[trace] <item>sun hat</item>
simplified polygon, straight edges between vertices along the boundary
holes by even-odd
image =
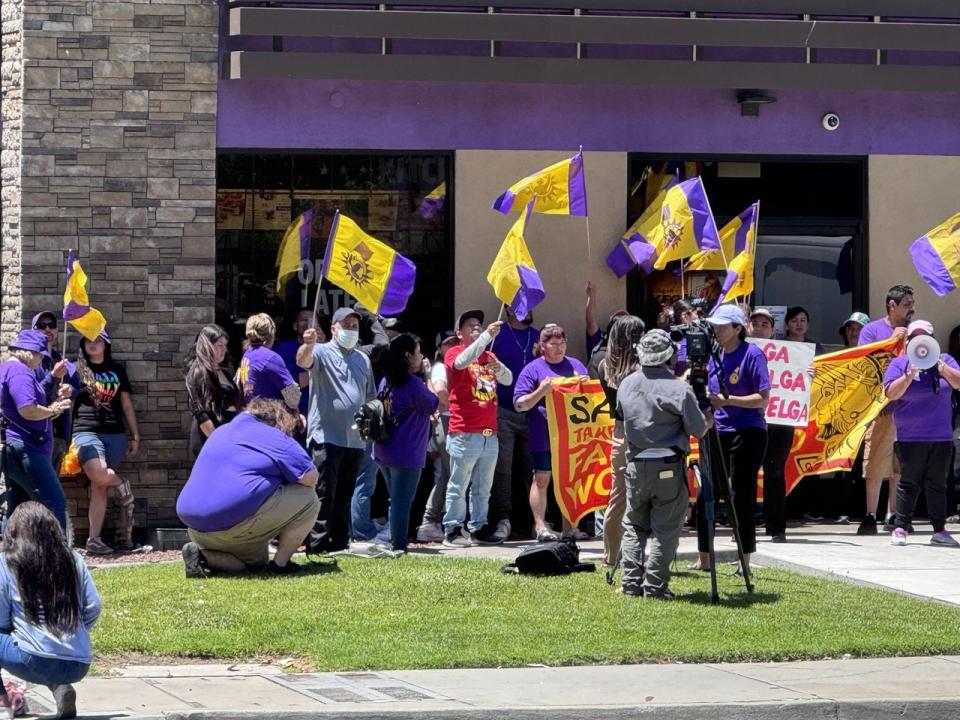
[[[29,329],[20,331],[15,340],[7,346],[11,349],[16,349],[37,352],[46,357],[51,357],[48,348],[46,335],[40,331],[32,329]]]
[[[674,355],[676,348],[670,337],[664,330],[658,328],[651,330],[645,334],[637,345],[639,363],[643,366],[658,366],[664,364]]]

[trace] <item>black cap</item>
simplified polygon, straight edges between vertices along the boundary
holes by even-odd
[[[455,328],[458,332],[466,320],[471,319],[477,319],[482,325],[484,321],[484,311],[477,309],[471,309],[463,312],[458,316]]]

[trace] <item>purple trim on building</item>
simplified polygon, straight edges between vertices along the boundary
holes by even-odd
[[[779,101],[762,108],[759,118],[742,117],[733,90],[658,89],[548,85],[517,85],[408,82],[266,81],[221,81],[218,94],[218,144],[220,148],[394,150],[504,149],[551,150],[582,145],[593,151],[628,151],[666,153],[825,155],[907,154],[960,155],[960,139],[955,118],[960,117],[960,93],[767,91]],[[833,133],[823,130],[820,119],[828,110],[841,116],[841,127]],[[518,116],[518,97],[522,97],[522,117]]]

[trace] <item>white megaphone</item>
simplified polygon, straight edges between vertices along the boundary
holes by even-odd
[[[911,339],[908,343],[906,353],[910,365],[920,370],[926,370],[935,366],[939,361],[941,354],[941,350],[939,345],[935,338],[929,335],[920,335]]]

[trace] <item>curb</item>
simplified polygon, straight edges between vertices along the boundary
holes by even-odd
[[[221,711],[171,712],[161,716],[139,716],[137,720],[261,720],[265,718],[280,720],[312,720],[316,718],[354,720],[499,720],[507,717],[514,720],[624,720],[655,718],[662,720],[702,720],[706,717],[727,717],[739,720],[881,720],[897,718],[903,720],[936,720],[960,716],[960,698],[952,699],[937,699],[846,701],[823,700],[787,702],[699,704],[628,706],[581,706],[565,708],[455,708],[440,710],[402,710],[360,711],[330,706],[330,710],[241,712]]]

